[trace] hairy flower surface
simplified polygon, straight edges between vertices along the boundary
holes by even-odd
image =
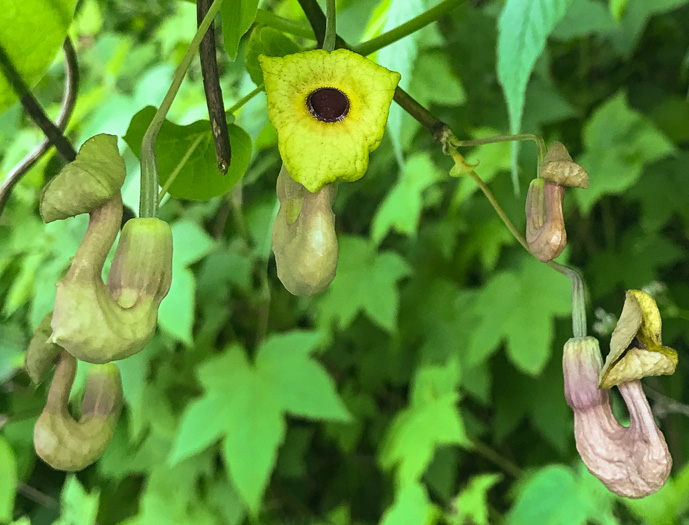
[[[629,290],[626,294],[625,302],[620,318],[611,338],[610,351],[600,375],[600,387],[605,388],[648,376],[667,375],[674,373],[678,361],[677,354],[673,349],[662,345],[661,334],[662,320],[655,300],[645,292],[637,290]]]
[[[630,425],[626,427],[617,422],[612,412],[608,390],[598,389],[598,377],[602,364],[598,342],[594,337],[572,338],[565,345],[563,356],[563,367],[566,399],[574,414],[575,437],[577,449],[588,470],[610,490],[621,496],[639,498],[652,494],[662,487],[670,474],[672,459],[663,435],[656,425],[649,405],[639,380],[635,380],[618,385],[630,415]]]
[[[351,51],[339,49],[329,53],[323,50],[315,50],[279,57],[259,56],[263,72],[270,120],[277,130],[279,150],[286,168],[291,177],[313,193],[319,190],[327,183],[338,181],[355,181],[363,176],[368,166],[368,156],[381,142],[391,102],[400,76]]]

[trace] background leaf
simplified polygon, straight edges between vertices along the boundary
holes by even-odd
[[[166,120],[163,124],[156,142],[156,156],[158,160],[160,184],[165,187],[171,177],[175,177],[168,187],[169,194],[178,198],[196,200],[206,200],[229,191],[245,173],[251,156],[251,139],[245,131],[235,124],[229,124],[228,128],[232,150],[232,158],[227,173],[223,174],[217,169],[213,141],[209,121],[200,121],[184,126],[174,124]],[[135,115],[131,122],[124,139],[137,156],[140,156],[142,138],[155,112],[155,108],[147,107]]]

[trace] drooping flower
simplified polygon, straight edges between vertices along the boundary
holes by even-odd
[[[588,188],[589,180],[587,172],[579,165],[574,162],[563,144],[556,141],[551,146],[543,161],[540,171],[540,177],[530,182],[526,203],[526,238],[530,250],[535,257],[544,262],[550,261],[560,255],[567,243],[567,239],[563,211],[563,204],[566,187]]]
[[[611,338],[610,350],[600,375],[600,387],[605,388],[648,376],[667,375],[674,373],[678,361],[677,354],[673,349],[662,345],[661,334],[662,320],[655,300],[645,292],[637,290],[628,290],[620,318]]]
[[[321,292],[326,289],[335,276],[338,259],[338,243],[335,231],[335,216],[331,209],[336,192],[336,184],[328,184],[315,193],[310,193],[301,184],[291,179],[283,165],[277,180],[277,193],[280,203],[280,208],[273,227],[272,238],[272,246],[276,261],[278,277],[288,291],[294,295],[307,296]]]
[[[632,380],[618,385],[630,416],[630,424],[627,428],[616,421],[610,405],[609,390],[598,389],[598,379],[602,364],[598,341],[593,337],[571,338],[565,345],[563,356],[563,368],[566,400],[574,413],[575,436],[577,449],[588,470],[610,490],[619,495],[631,498],[640,498],[656,492],[664,485],[670,473],[672,460],[663,435],[656,425],[649,405],[639,380]]]
[[[368,155],[381,143],[390,105],[400,76],[349,50],[339,49],[329,53],[323,50],[315,50],[279,57],[259,56],[264,77],[269,117],[278,134],[278,145],[283,162],[291,177],[313,194],[326,184],[337,181],[355,181],[363,176],[368,166]]]

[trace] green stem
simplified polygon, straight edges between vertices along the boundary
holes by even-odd
[[[246,95],[231,107],[227,111],[228,114],[232,114],[238,110],[258,94],[264,90],[264,86],[265,85],[261,84],[252,91]]]
[[[311,28],[303,23],[277,15],[272,12],[265,9],[259,8],[257,12],[255,20],[256,24],[260,24],[268,26],[286,33],[312,40],[317,40]]]
[[[365,56],[369,55],[409,35],[434,22],[452,10],[466,0],[444,0],[432,8],[414,18],[395,28],[372,39],[354,46],[351,50]]]
[[[518,134],[514,135],[501,135],[479,139],[461,140],[454,141],[454,145],[458,147],[465,147],[510,141],[534,141],[538,147],[539,167],[542,162],[547,152],[547,149],[544,141],[540,136],[532,134]]]
[[[444,135],[444,130],[449,129],[443,122],[438,119],[401,87],[397,86],[394,95],[393,100],[410,115],[428,130],[437,142],[441,142],[441,139]]]
[[[583,280],[580,274],[575,270],[569,267],[553,261],[550,261],[545,264],[555,270],[569,278],[572,283],[572,313],[573,333],[574,337],[585,337],[587,332],[586,327],[586,308],[584,286]],[[486,185],[481,178],[476,172],[472,171],[470,175],[476,182],[479,187],[503,222],[515,238],[528,253],[532,255],[525,238],[521,233],[514,225],[500,205],[492,192]]]
[[[336,0],[326,0],[326,23],[325,34],[322,48],[326,51],[331,52],[335,49],[337,36],[336,27]]]
[[[568,277],[572,283],[572,313],[573,333],[574,337],[584,337],[587,335],[586,320],[586,315],[585,292],[583,280],[580,274],[572,268],[550,260],[546,264],[555,270]]]
[[[140,210],[139,216],[142,218],[157,217],[158,213],[158,195],[159,179],[157,163],[155,152],[155,142],[162,125],[182,82],[189,66],[206,32],[210,26],[219,10],[223,0],[214,0],[198,29],[174,75],[172,83],[161,104],[156,112],[143,137],[141,152],[141,177]]]

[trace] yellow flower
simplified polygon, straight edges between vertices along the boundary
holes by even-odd
[[[673,374],[678,362],[677,353],[672,349],[661,344],[661,317],[656,303],[652,297],[643,291],[629,290],[626,294],[625,302],[620,318],[611,338],[609,353],[599,377],[599,388],[607,388],[648,376]]]
[[[313,193],[319,190],[327,183],[338,181],[355,181],[363,176],[368,166],[368,156],[381,142],[390,106],[400,75],[348,50],[340,49],[329,53],[323,50],[315,50],[279,57],[258,56],[263,71],[270,119],[277,130],[279,150],[286,168],[291,177]]]

